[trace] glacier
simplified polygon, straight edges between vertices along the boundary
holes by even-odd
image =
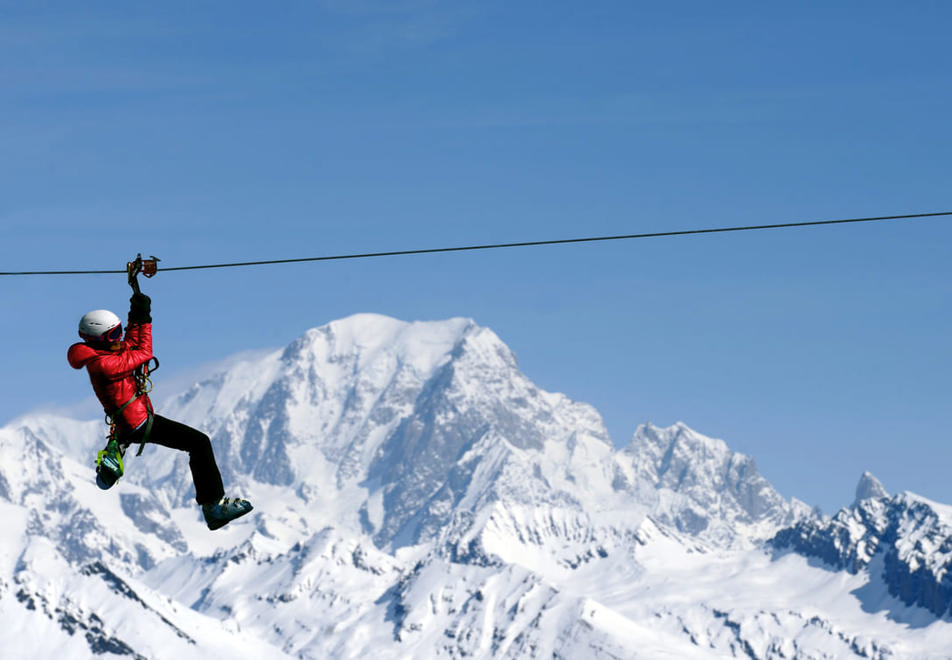
[[[250,353],[213,370],[159,404],[158,412],[208,432],[229,493],[252,499],[256,512],[212,534],[201,524],[185,456],[155,445],[127,461],[127,475],[105,494],[94,486],[93,458],[103,439],[103,423],[45,414],[24,415],[0,430],[0,508],[7,523],[0,549],[0,650],[4,658],[127,656],[149,658],[350,658],[370,653],[382,658],[679,658],[952,657],[952,577],[952,508],[909,493],[891,495],[871,474],[863,474],[853,503],[830,518],[778,493],[749,458],[679,422],[665,429],[646,422],[617,450],[595,408],[537,388],[519,369],[515,355],[495,333],[469,319],[409,323],[376,314],[358,314],[308,331],[282,350]]]

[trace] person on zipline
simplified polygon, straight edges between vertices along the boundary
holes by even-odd
[[[94,310],[84,315],[79,322],[79,334],[83,342],[73,344],[68,350],[68,362],[75,369],[86,368],[93,388],[111,423],[108,445],[97,455],[97,484],[104,489],[110,488],[124,473],[122,456],[131,444],[140,444],[140,454],[145,443],[153,443],[187,452],[197,499],[209,529],[215,530],[252,510],[252,506],[247,500],[225,497],[221,476],[215,460],[210,440],[206,434],[183,424],[155,414],[144,385],[148,375],[148,365],[152,360],[151,299],[136,288],[130,300],[128,323],[124,338],[121,320],[109,310]]]

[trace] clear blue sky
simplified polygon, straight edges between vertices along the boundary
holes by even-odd
[[[168,266],[470,244],[951,210],[952,66],[948,37],[952,7],[942,2],[731,3],[336,1],[274,3],[0,3],[0,271],[64,268],[121,268],[136,252],[159,255]],[[784,493],[831,511],[848,502],[862,470],[871,470],[892,491],[908,490],[951,503],[952,220],[942,219],[473,253],[161,274],[143,288],[152,295],[162,379],[241,350],[282,346],[309,328],[357,312],[379,312],[410,321],[465,316],[493,329],[515,350],[525,373],[541,386],[596,405],[619,445],[645,420],[664,425],[680,420],[756,458],[762,473]],[[88,382],[64,362],[79,315],[106,306],[124,315],[129,291],[121,275],[2,279],[0,424],[37,407],[71,404],[88,396]]]

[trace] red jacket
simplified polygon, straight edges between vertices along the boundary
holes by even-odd
[[[128,324],[120,350],[115,352],[107,349],[98,349],[86,343],[75,343],[68,349],[68,361],[75,370],[86,367],[95,393],[107,414],[113,414],[136,394],[136,383],[132,371],[152,358],[152,345],[151,324]],[[119,419],[115,420],[122,432],[127,432],[136,428],[145,421],[152,407],[147,395],[141,395],[123,410]]]

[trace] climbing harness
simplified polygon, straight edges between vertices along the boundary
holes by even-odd
[[[133,372],[133,376],[136,382],[136,393],[113,413],[106,412],[106,421],[109,427],[108,439],[117,443],[119,439],[117,421],[122,412],[132,403],[142,396],[146,395],[152,390],[153,384],[150,377],[151,373],[159,368],[159,360],[153,356],[148,362],[136,368]],[[136,456],[141,455],[145,444],[149,439],[154,419],[154,413],[151,407],[146,405],[147,418]]]

